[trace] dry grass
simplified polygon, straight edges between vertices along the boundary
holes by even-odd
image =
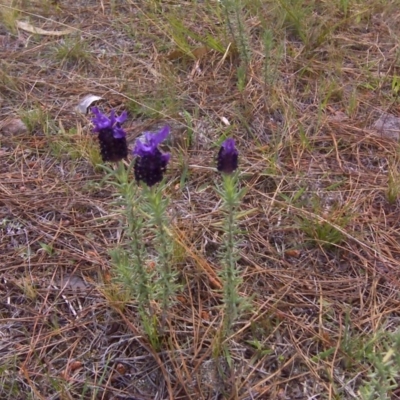
[[[0,40],[2,50],[0,78],[1,129],[0,236],[1,241],[0,398],[14,399],[355,399],[368,373],[367,351],[381,352],[380,344],[367,345],[377,332],[396,330],[400,314],[400,246],[398,185],[399,143],[371,128],[382,113],[400,115],[394,83],[399,75],[400,14],[397,1],[248,1],[241,13],[250,59],[244,64],[242,44],[230,43],[238,28],[233,22],[231,34],[220,2],[99,1],[45,2],[20,0],[0,7]],[[102,109],[130,110],[128,133],[130,144],[144,131],[168,121],[174,129],[171,145],[173,157],[168,177],[175,237],[182,250],[177,264],[184,289],[171,312],[161,351],[156,353],[142,335],[135,304],[124,298],[110,278],[112,273],[108,251],[123,241],[124,222],[113,202],[114,189],[102,181],[104,175],[95,166],[99,159],[90,131],[89,117],[74,111],[80,100],[89,93],[103,96]],[[218,333],[222,324],[218,250],[222,239],[213,185],[218,179],[211,168],[221,134],[233,135],[240,150],[241,183],[249,189],[242,206],[239,268],[243,279],[241,295],[251,298],[255,309],[241,320],[227,342],[231,357],[231,369],[218,350]],[[74,32],[62,36],[35,34],[16,27],[19,20],[46,30],[63,30],[72,27]],[[193,142],[188,146],[187,133],[193,133]]]

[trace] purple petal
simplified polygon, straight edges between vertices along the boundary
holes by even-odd
[[[119,126],[115,126],[113,129],[113,137],[116,139],[120,139],[126,137],[126,132]]]
[[[169,134],[170,130],[170,129],[169,125],[165,125],[162,129],[155,134],[153,135],[154,145],[156,146],[166,139]]]
[[[94,125],[93,132],[100,132],[106,129],[112,129],[114,139],[121,139],[126,137],[126,133],[120,125],[127,119],[127,112],[125,111],[118,117],[115,116],[115,111],[111,110],[109,118],[104,114],[96,107],[92,107],[91,112],[96,116],[91,120]]]
[[[154,142],[154,138],[155,134],[151,132],[144,132],[142,136],[140,138],[136,139],[141,142],[143,151],[150,152],[154,152],[154,148],[155,150],[157,146],[156,145]]]
[[[110,113],[110,116],[109,119],[112,127],[114,125],[116,121],[115,115],[115,111],[113,108]]]
[[[92,119],[92,124],[93,122],[94,126],[93,132],[97,132],[103,129],[110,128],[111,128],[112,125],[110,119],[105,115],[99,111],[97,107],[92,107],[91,110],[95,116],[96,117]]]
[[[125,111],[118,117],[116,117],[116,121],[121,124],[122,124],[126,121],[127,117],[127,111]]]
[[[222,147],[225,149],[226,153],[230,154],[234,154],[238,152],[237,151],[235,147],[235,140],[232,138],[228,138],[222,143]]]
[[[143,136],[137,139],[135,147],[133,151],[133,155],[137,155],[141,157],[149,154],[153,155],[156,153],[158,146],[168,135],[170,131],[170,127],[166,124],[161,130],[155,133],[151,132],[144,132]],[[169,158],[166,161],[168,162]]]
[[[137,139],[136,142],[133,152],[133,155],[137,155],[141,157],[145,156],[148,152],[148,146],[145,144],[139,139]]]

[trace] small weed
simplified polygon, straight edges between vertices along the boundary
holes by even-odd
[[[324,247],[331,247],[340,243],[343,239],[343,233],[338,229],[329,221],[322,221],[318,218],[311,220],[307,217],[303,218],[300,224],[300,229],[305,232],[307,236],[311,238],[313,242],[320,244]]]
[[[388,187],[386,193],[387,199],[390,205],[391,204],[395,204],[399,196],[400,192],[400,174],[396,166],[393,166],[388,169]]]
[[[20,17],[20,12],[18,9],[11,7],[3,6],[0,10],[0,20],[5,27],[10,31],[13,33],[16,33],[16,27],[17,27],[16,23],[17,21]]]
[[[322,210],[321,201],[319,197],[314,197],[312,201],[313,207],[312,212],[299,218],[299,228],[314,242],[328,248],[340,244],[344,238],[344,231],[352,217],[349,213],[348,207],[332,206],[329,212],[325,211],[324,213]]]
[[[87,64],[91,62],[91,57],[87,42],[86,42],[80,37],[76,36],[74,37],[70,37],[65,39],[55,48],[54,53],[54,57],[63,65],[71,63],[83,64]]]
[[[277,72],[277,67],[276,62],[274,65],[273,51],[275,44],[273,33],[270,29],[265,29],[262,35],[263,40],[264,56],[264,69],[263,67],[264,75],[264,83],[268,88],[273,84],[276,78]]]
[[[110,282],[112,283],[107,282],[107,283],[100,287],[99,286],[99,290],[107,300],[112,307],[121,312],[123,312],[127,305],[132,301],[131,293],[122,286],[118,281],[118,283]]]
[[[250,37],[246,27],[245,20],[244,4],[243,4],[242,0],[222,0],[221,2],[225,16],[226,24],[231,37],[239,52],[242,68],[247,76],[247,70],[251,57]]]
[[[302,124],[299,124],[299,135],[301,147],[305,150],[311,151],[312,149],[311,143],[307,134],[307,133]]]
[[[78,123],[77,127],[66,130],[60,120],[58,129],[55,130],[51,129],[47,129],[48,135],[47,133],[49,147],[53,156],[60,159],[66,157],[73,160],[84,159],[89,159],[94,166],[101,162],[101,157],[97,145],[94,144],[90,137],[89,138],[84,134],[80,125]]]
[[[7,399],[20,398],[20,391],[18,381],[15,377],[18,373],[18,369],[19,371],[17,356],[11,356],[8,360],[2,359],[2,364],[0,367],[0,396]]]
[[[265,356],[269,355],[273,353],[273,350],[269,348],[265,348],[265,345],[257,339],[252,339],[254,340],[248,340],[247,343],[252,346],[255,350],[255,354],[253,355],[253,359],[256,360],[263,358]]]
[[[156,93],[146,95],[141,98],[132,94],[129,98],[130,99],[127,104],[127,108],[133,117],[140,117],[152,119],[157,119],[165,117],[165,115],[174,115],[179,112],[181,103],[179,99],[175,94],[176,87],[171,83],[172,76],[158,89]]]
[[[392,390],[398,388],[398,380],[400,376],[400,331],[393,333],[382,333],[373,338],[374,344],[373,349],[365,354],[371,366],[367,381],[360,388],[361,400],[388,400],[392,398],[391,394]]]
[[[329,80],[325,80],[323,84],[320,85],[320,95],[321,101],[319,102],[319,106],[322,111],[325,111],[327,107],[332,103],[338,103],[342,101],[343,95],[343,90],[339,86],[337,81],[333,79]]]
[[[180,50],[189,57],[196,58],[194,52],[195,47],[191,43],[189,39],[193,39],[191,40],[202,44],[206,48],[212,49],[222,54],[226,51],[219,39],[209,34],[205,35],[201,35],[186,27],[182,21],[174,16],[168,16],[169,28],[169,32],[175,43]]]
[[[350,94],[348,99],[348,103],[346,109],[347,115],[350,117],[355,117],[358,111],[359,105],[359,97],[357,88],[353,88],[353,89]]]
[[[11,65],[5,60],[0,60],[0,89],[1,89],[3,93],[13,93],[17,91],[18,91],[18,80],[16,77],[12,76],[11,69]]]
[[[179,174],[180,176],[180,189],[183,190],[187,184],[188,181],[190,177],[190,171],[189,169],[187,157],[186,158],[183,154],[179,154],[178,157],[177,164],[178,162],[178,168],[180,172]]]
[[[49,245],[45,243],[41,242],[39,242],[39,244],[41,248],[41,250],[45,251],[47,254],[47,255],[51,256],[54,255],[55,251],[52,245],[51,244]]]
[[[28,277],[24,277],[19,283],[19,285],[25,296],[31,300],[35,300],[37,298],[38,294],[36,288],[33,284],[32,280]]]
[[[27,128],[29,133],[42,132],[47,135],[54,127],[54,123],[51,119],[50,115],[42,109],[43,108],[39,105],[32,107],[29,111],[25,110],[20,112],[20,117],[23,122]]]
[[[296,35],[304,44],[308,44],[307,37],[307,27],[306,23],[308,14],[310,16],[310,10],[306,8],[303,0],[280,0],[277,2],[281,5],[281,10],[280,15],[284,16],[284,25],[291,33]]]
[[[187,126],[187,130],[182,146],[185,152],[191,148],[194,142],[195,138],[195,132],[193,123],[193,119],[197,117],[200,110],[196,109],[194,116],[190,113],[185,110],[181,113],[185,121],[185,125]]]
[[[349,13],[350,3],[351,0],[339,0],[339,8],[342,13],[343,13],[345,19],[346,18],[347,18]]]
[[[302,197],[306,190],[306,187],[303,187],[299,189],[299,190],[291,192],[290,195],[282,192],[281,191],[280,195],[288,204],[292,204],[293,205],[298,204],[299,199]]]
[[[396,96],[396,100],[399,95],[400,89],[400,76],[395,75],[392,79],[392,90],[393,94]]]
[[[342,362],[346,370],[357,369],[361,364],[365,362],[367,355],[373,351],[374,346],[377,336],[373,337],[369,335],[362,335],[356,332],[351,321],[351,310],[347,309],[345,313],[343,335],[340,345],[341,350],[344,356]]]

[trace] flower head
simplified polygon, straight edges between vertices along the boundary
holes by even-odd
[[[109,117],[102,113],[100,111],[97,107],[92,107],[91,110],[96,117],[91,120],[94,125],[93,132],[98,134],[98,139],[99,139],[101,155],[104,162],[109,161],[118,161],[127,157],[128,149],[126,139],[126,132],[122,129],[121,125],[127,118],[127,114],[125,110],[119,117],[114,116],[116,111],[112,110]]]
[[[227,138],[222,144],[220,149],[218,153],[217,164],[217,168],[219,172],[230,174],[238,168],[238,152],[235,146],[235,141],[231,138]]]
[[[100,132],[103,130],[108,129],[112,130],[113,136],[114,138],[119,139],[126,137],[126,132],[121,128],[121,124],[127,119],[127,112],[125,111],[118,117],[115,116],[115,112],[116,111],[112,110],[109,118],[104,114],[96,107],[92,107],[91,110],[94,115],[95,113],[95,118],[91,119],[94,126],[93,132]]]
[[[144,133],[144,140],[138,139],[132,154],[137,156],[134,167],[134,171],[136,180],[145,182],[149,187],[161,181],[166,170],[167,165],[170,158],[170,154],[161,152],[158,148],[158,145],[165,140],[169,133],[170,128],[167,124],[159,131],[155,133],[147,132]]]

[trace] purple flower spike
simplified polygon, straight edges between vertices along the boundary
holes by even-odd
[[[99,111],[98,107],[92,107],[91,110],[95,117],[91,120],[94,125],[93,132],[98,134],[98,139],[99,139],[101,155],[104,162],[109,161],[118,161],[127,157],[128,151],[126,139],[126,132],[122,129],[121,125],[127,118],[127,111],[123,112],[119,117],[115,117],[115,111],[112,110],[109,117]]]
[[[158,148],[159,144],[166,139],[170,132],[170,128],[167,124],[159,131],[155,133],[147,132],[144,133],[144,141],[140,139],[137,139],[135,147],[133,151],[133,155],[137,156],[134,167],[135,178],[138,182],[141,181],[145,182],[148,186],[152,186],[162,180],[168,163],[170,159],[170,154],[161,152]]]
[[[235,141],[231,138],[227,138],[222,144],[218,154],[217,163],[217,167],[218,171],[223,173],[230,174],[238,168],[238,152],[235,146]]]

